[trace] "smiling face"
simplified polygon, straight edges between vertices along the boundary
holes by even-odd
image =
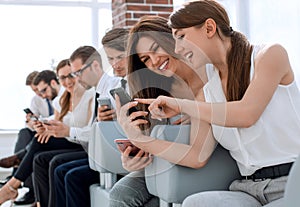
[[[139,39],[137,44],[136,51],[140,59],[149,69],[158,74],[163,75],[169,77],[173,76],[177,69],[176,70],[176,65],[175,63],[177,60],[169,54],[155,41],[152,38],[145,36]]]
[[[77,79],[76,81],[77,77],[76,78],[71,75],[71,67],[68,65],[67,65],[63,67],[58,69],[57,73],[60,84],[65,88],[68,92],[73,93],[74,89],[76,87]]]
[[[198,69],[202,66],[207,63],[209,63],[207,56],[204,51],[207,51],[207,47],[209,48],[213,47],[207,42],[209,42],[206,35],[206,31],[204,27],[188,27],[190,28],[176,29],[172,29],[173,36],[175,40],[175,52],[181,56],[189,66],[190,66],[194,69]]]

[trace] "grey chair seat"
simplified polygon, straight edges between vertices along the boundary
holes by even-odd
[[[227,190],[231,182],[236,179],[241,178],[235,161],[231,157],[228,151],[219,145],[218,145],[212,155],[206,166],[200,169],[194,169],[174,164],[155,156],[152,164],[146,167],[145,174],[146,172],[146,181],[148,189],[150,193],[157,196],[164,201],[168,203],[182,203],[185,198],[190,195],[198,192],[212,190]],[[159,126],[155,126],[151,134],[152,137],[182,143],[189,143],[190,125],[161,125]]]

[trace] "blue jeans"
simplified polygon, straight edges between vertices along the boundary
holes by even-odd
[[[91,169],[88,164],[88,158],[76,160],[60,165],[55,169],[54,178],[56,197],[56,206],[59,207],[63,206],[64,207],[75,207],[90,206],[90,201],[89,186],[95,183],[99,183],[99,173]]]
[[[133,172],[119,180],[113,187],[110,192],[109,197],[110,195],[109,206],[112,207],[142,207],[140,206],[147,207],[158,207],[159,205],[159,199],[148,192],[145,180],[144,173],[145,172]]]

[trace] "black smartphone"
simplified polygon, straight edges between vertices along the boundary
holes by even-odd
[[[119,97],[121,105],[122,106],[133,100],[130,96],[125,90],[124,88],[120,87],[118,88],[117,88],[110,90],[110,94],[115,98],[115,95],[116,93]],[[135,107],[133,107],[129,109],[127,115],[129,115],[134,112],[135,112],[139,110]],[[135,118],[137,119],[145,119],[145,117],[141,116],[139,117]]]
[[[132,99],[128,93],[123,89],[125,88],[120,87],[118,88],[117,88],[110,90],[110,94],[114,97],[112,98],[115,98],[115,94],[117,94],[119,97],[121,105],[122,106],[126,104],[131,101],[132,101]]]
[[[105,97],[103,98],[97,98],[98,104],[100,106],[104,106],[105,105],[109,107],[105,110],[104,111],[104,112],[112,109],[112,105],[110,99],[111,98]]]
[[[33,113],[29,108],[26,108],[22,110],[27,114],[33,114]]]

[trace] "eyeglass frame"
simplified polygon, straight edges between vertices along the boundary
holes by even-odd
[[[37,92],[40,94],[45,94],[46,92],[46,91],[50,85],[48,83],[47,86],[45,88],[40,91]]]
[[[81,76],[84,71],[92,65],[93,61],[87,64],[87,65],[75,72],[73,72],[70,74],[74,77],[78,77]]]
[[[57,76],[57,79],[61,80],[59,81],[64,81],[68,78],[71,79],[75,78],[73,74],[71,73],[73,72],[69,73],[68,75],[64,76],[65,75]]]

